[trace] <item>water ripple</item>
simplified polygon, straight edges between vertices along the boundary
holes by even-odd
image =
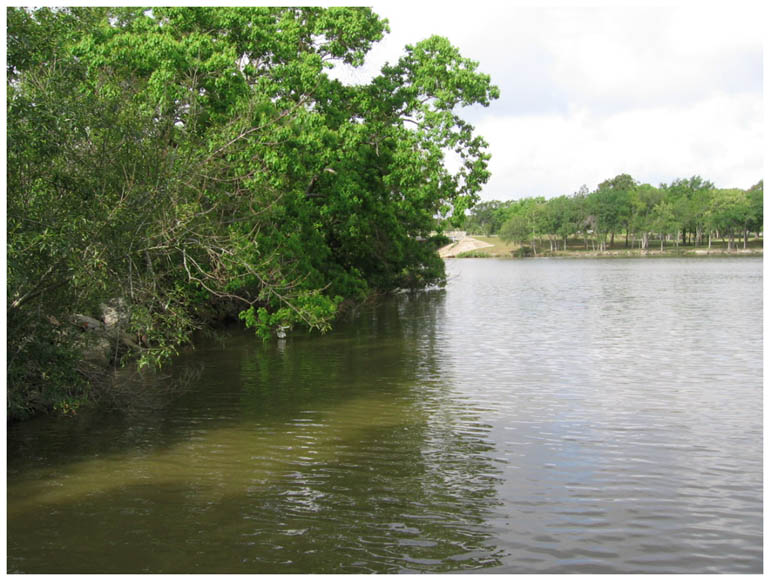
[[[746,260],[682,261],[519,261],[467,260],[448,263],[451,281],[447,290],[398,297],[369,310],[325,337],[292,337],[281,345],[256,345],[251,336],[231,336],[227,349],[202,347],[190,356],[190,364],[205,365],[198,388],[165,409],[125,423],[112,420],[80,429],[76,423],[47,423],[42,430],[9,431],[8,514],[9,571],[101,573],[373,573],[475,571],[514,573],[754,573],[762,571],[762,262]]]

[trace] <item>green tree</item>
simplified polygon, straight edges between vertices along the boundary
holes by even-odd
[[[579,231],[582,219],[577,197],[562,196],[548,200],[549,212],[551,213],[553,222],[553,232],[563,243],[563,250],[567,251],[567,242],[568,238],[575,235]]]
[[[470,233],[481,234],[487,236],[497,234],[504,220],[500,211],[505,203],[494,200],[487,202],[480,202],[473,207],[465,223],[465,227]]]
[[[628,232],[631,215],[631,197],[636,185],[635,181],[627,174],[621,174],[613,178],[605,181],[600,184],[595,192],[591,194],[589,204],[592,213],[595,219],[595,228],[598,236],[601,251],[606,250],[606,235],[611,235],[610,246],[614,244],[614,236],[622,227]],[[628,246],[628,235],[625,242]]]
[[[661,249],[663,252],[665,238],[669,235],[676,234],[679,228],[679,224],[676,218],[672,204],[664,200],[654,206],[651,213],[651,228],[659,234]]]
[[[654,230],[654,218],[653,209],[664,199],[664,194],[657,188],[648,184],[642,184],[637,187],[632,196],[631,206],[632,210],[631,216],[630,227],[635,234],[640,236],[640,247],[644,250],[648,249],[650,232]]]
[[[457,113],[464,105],[491,103],[499,90],[445,39],[435,36],[405,49],[405,55],[366,85],[346,86],[326,74],[337,63],[359,64],[388,26],[368,8],[208,8],[157,7],[150,10],[135,8],[8,9],[8,298],[9,404],[16,415],[54,405],[59,397],[87,397],[77,380],[78,342],[67,322],[73,313],[95,314],[103,300],[121,298],[128,312],[123,338],[116,336],[115,354],[139,357],[142,363],[160,364],[214,315],[237,314],[263,337],[286,325],[328,330],[342,299],[358,300],[371,292],[443,282],[443,264],[435,252],[437,215],[459,223],[488,177],[486,143]],[[452,149],[461,161],[458,171],[447,170],[443,152]],[[51,361],[62,361],[58,380],[52,380]]]
[[[525,216],[521,214],[517,214],[510,217],[501,227],[499,235],[502,240],[522,245],[531,236],[531,228],[529,222]]]
[[[696,175],[686,179],[676,179],[669,185],[662,184],[661,188],[665,193],[674,210],[675,216],[680,225],[683,245],[687,243],[687,233],[695,234],[695,245],[700,244],[702,240],[706,210],[714,187],[712,183]]]
[[[763,180],[760,181],[747,190],[747,200],[749,207],[749,219],[747,223],[747,229],[758,234],[763,230]]]
[[[740,235],[744,235],[753,220],[751,204],[746,191],[736,188],[715,190],[707,215],[707,222],[712,232],[716,232],[718,236],[727,240],[727,251],[736,249],[735,238]],[[746,244],[746,237],[744,236],[744,249]]]

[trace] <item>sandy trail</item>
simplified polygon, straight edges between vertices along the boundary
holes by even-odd
[[[448,258],[455,257],[464,252],[493,246],[494,245],[470,237],[466,237],[458,241],[450,244],[439,249],[438,251],[441,258]]]

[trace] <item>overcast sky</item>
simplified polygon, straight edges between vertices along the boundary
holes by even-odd
[[[696,3],[646,7],[614,4],[562,7],[479,0],[475,2],[376,2],[372,8],[390,21],[391,33],[371,51],[365,69],[355,73],[363,82],[386,61],[395,62],[405,46],[435,34],[445,36],[467,57],[473,59],[501,90],[501,97],[488,108],[474,107],[464,115],[490,143],[492,176],[481,195],[484,200],[572,194],[584,184],[591,190],[604,180],[626,172],[639,182],[657,185],[697,174],[721,187],[748,188],[762,178],[764,150],[762,38],[766,30],[766,14],[759,3]]]

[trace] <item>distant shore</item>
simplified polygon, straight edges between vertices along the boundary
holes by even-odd
[[[547,240],[534,253],[531,246],[504,242],[495,236],[469,236],[438,249],[442,258],[533,258],[550,257],[579,258],[682,257],[730,257],[763,256],[762,239],[751,239],[744,250],[742,240],[737,247],[728,251],[723,242],[713,243],[710,249],[706,246],[678,246],[668,241],[661,251],[659,241],[651,241],[647,249],[633,248],[626,248],[623,241],[617,241],[614,246],[604,251],[592,248],[589,243],[587,250],[583,240],[574,239],[569,241],[567,249],[551,250]]]

